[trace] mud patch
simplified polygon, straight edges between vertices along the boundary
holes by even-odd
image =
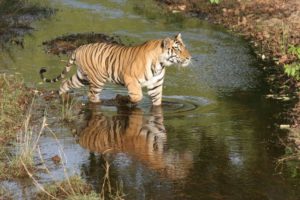
[[[75,33],[77,34],[64,35],[48,41],[46,41],[42,43],[45,47],[45,52],[57,55],[64,54],[69,54],[78,47],[85,44],[91,43],[104,42],[114,44],[122,44],[121,39],[117,36],[110,36],[100,33]]]
[[[31,3],[27,1],[21,0],[12,0],[8,1],[0,1],[0,44],[3,48],[5,43],[10,43],[22,46],[23,48],[23,36],[27,33],[34,29],[31,25],[33,21],[43,18],[49,17],[54,14],[56,10],[51,8],[46,5],[42,5],[42,3]]]

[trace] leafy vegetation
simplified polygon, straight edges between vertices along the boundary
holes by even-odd
[[[292,77],[296,79],[298,82],[300,79],[300,47],[297,47],[293,45],[290,45],[288,51],[288,53],[292,54],[293,56],[297,57],[297,61],[292,63],[293,64],[285,64],[284,66],[284,70],[287,75]]]
[[[210,2],[210,3],[214,4],[218,4],[222,1],[220,0],[209,0]]]

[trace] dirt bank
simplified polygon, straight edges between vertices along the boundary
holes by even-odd
[[[241,34],[246,38],[252,40],[260,55],[264,59],[268,58],[275,61],[279,64],[288,63],[293,61],[297,58],[287,52],[289,45],[300,45],[300,1],[290,0],[254,0],[250,1],[232,0],[224,0],[219,4],[212,4],[207,0],[161,0],[160,2],[166,5],[168,9],[174,12],[189,12],[200,18],[209,20],[211,22],[222,25]]]
[[[299,63],[299,58],[294,54],[289,51],[290,46],[294,46],[299,47],[300,43],[300,1],[290,0],[253,0],[249,1],[235,0],[223,0],[218,4],[211,4],[209,0],[156,0],[163,6],[174,13],[179,12],[187,13],[198,18],[207,20],[213,23],[222,25],[249,40],[258,56],[266,62],[266,67],[264,67],[270,87],[270,93],[269,97],[281,100],[289,100],[293,97],[299,98],[299,87],[300,83],[293,78],[287,76],[284,72],[284,64]],[[300,146],[300,102],[295,104],[295,107],[289,111],[290,120],[290,124],[293,129],[290,135],[290,140],[299,156]]]

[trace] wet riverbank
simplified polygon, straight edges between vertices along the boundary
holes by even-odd
[[[42,18],[48,17],[54,14],[55,10],[49,7],[47,1],[38,1],[30,0],[32,1],[16,0],[4,0],[0,2],[0,43],[2,48],[5,43],[11,43],[23,46],[23,36],[33,30],[31,24],[35,21]]]

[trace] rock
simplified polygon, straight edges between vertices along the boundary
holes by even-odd
[[[181,11],[185,11],[186,9],[186,5],[182,4],[183,5],[178,5],[178,9]]]
[[[243,15],[241,24],[244,26],[248,25],[247,24],[247,21],[246,16],[245,18]]]
[[[236,9],[234,12],[234,14],[238,16],[240,13],[239,9]]]
[[[278,127],[280,127],[280,129],[289,129],[290,127],[290,125],[286,124],[282,124]]]
[[[268,31],[263,31],[263,36],[268,39],[269,37],[270,39],[270,33],[269,35]]]
[[[241,10],[244,11],[245,11],[246,7],[243,3],[241,6]]]
[[[279,60],[278,59],[279,64],[284,64],[288,59],[287,55],[282,55],[284,56],[281,56]]]
[[[57,155],[56,155],[51,158],[52,160],[55,164],[59,164],[61,162],[61,158]]]

